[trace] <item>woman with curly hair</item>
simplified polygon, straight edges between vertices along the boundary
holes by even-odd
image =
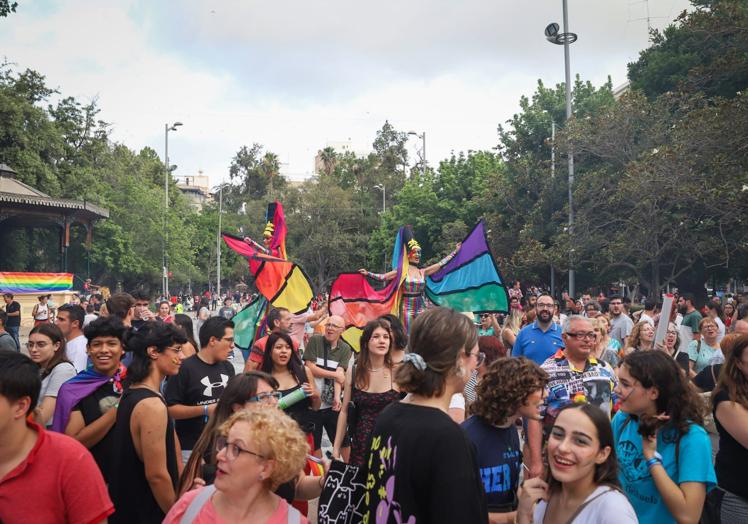
[[[619,411],[612,421],[620,470],[619,476],[623,489],[627,493],[641,523],[653,523],[698,522],[707,491],[715,485],[716,479],[712,459],[709,437],[703,426],[704,403],[672,357],[661,351],[638,351],[626,356],[619,368],[619,384],[615,391],[621,400]]]
[[[624,348],[624,356],[637,351],[650,350],[654,348],[655,328],[647,321],[639,321],[632,329],[631,333],[626,339],[626,345]]]
[[[184,493],[169,512],[163,522],[169,524],[184,522],[246,522],[269,523],[291,522],[308,523],[307,519],[273,491],[296,476],[305,463],[308,447],[307,440],[295,421],[273,406],[257,404],[237,412],[221,425],[215,444],[217,455],[217,468],[215,484]],[[193,514],[191,518],[183,519],[188,511]]]
[[[477,387],[477,399],[471,406],[472,415],[461,425],[476,448],[478,463],[485,490],[490,523],[514,523],[517,501],[515,495],[518,485],[522,461],[521,445],[516,425],[517,421],[523,417],[539,420],[544,388],[548,379],[547,373],[533,362],[523,357],[513,358],[502,358],[493,362]]]
[[[735,335],[730,347],[724,347],[726,360],[719,374],[718,383],[712,394],[714,416],[720,439],[715,466],[719,487],[725,491],[721,507],[721,521],[725,524],[748,521],[748,485],[745,481],[745,472],[748,467],[748,335]]]

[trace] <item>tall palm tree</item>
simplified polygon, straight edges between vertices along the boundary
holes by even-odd
[[[325,175],[329,177],[335,169],[337,160],[337,154],[333,147],[329,146],[320,151],[320,158],[322,162]]]
[[[273,180],[279,173],[279,169],[280,165],[278,157],[275,153],[270,152],[266,152],[262,159],[261,169],[264,176],[268,177],[269,183],[268,189],[269,194],[273,195]]]

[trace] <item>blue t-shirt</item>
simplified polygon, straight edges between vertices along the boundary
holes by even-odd
[[[483,482],[488,512],[509,512],[516,509],[517,503],[515,495],[518,486],[522,459],[521,446],[517,428],[513,426],[506,428],[500,428],[490,425],[481,417],[473,415],[462,423],[462,427],[467,434],[470,441],[475,445],[480,475]]]
[[[650,524],[675,523],[675,520],[667,508],[650,474],[642,450],[642,438],[638,432],[638,421],[620,410],[612,420],[612,424],[619,466],[619,480],[635,511],[641,524]],[[663,456],[663,465],[670,478],[677,484],[688,482],[698,482],[705,483],[707,492],[716,485],[716,477],[712,461],[711,445],[707,432],[700,425],[692,424],[686,434],[680,437],[678,456],[678,461],[676,465],[676,440],[674,431],[665,431],[667,438],[663,438],[663,431],[659,432],[657,440],[657,451]]]
[[[536,321],[531,324],[521,329],[512,348],[512,356],[515,357],[523,356],[531,360],[540,365],[556,353],[559,349],[565,347],[561,336],[562,332],[562,328],[557,324],[552,322],[547,331],[543,332]]]

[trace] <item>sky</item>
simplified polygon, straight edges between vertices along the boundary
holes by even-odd
[[[542,33],[548,22],[562,22],[562,0],[380,0],[376,2],[333,0],[179,0],[93,0],[47,1],[19,0],[18,12],[0,20],[0,59],[44,74],[49,85],[82,101],[97,100],[103,120],[111,123],[112,139],[136,150],[148,145],[164,156],[164,124],[180,121],[184,125],[169,135],[169,156],[178,177],[206,173],[214,185],[227,178],[231,159],[241,146],[257,142],[280,157],[283,175],[298,181],[313,175],[315,153],[329,144],[349,143],[359,155],[369,152],[377,131],[387,120],[399,130],[426,133],[426,159],[432,167],[455,152],[491,149],[498,143],[497,127],[519,110],[520,96],[531,96],[540,78],[548,86],[564,81],[563,47],[547,43]],[[569,0],[569,29],[580,37],[571,47],[571,72],[600,86],[610,75],[614,88],[626,82],[626,66],[648,45],[647,10],[652,28],[663,28],[690,4],[687,0]],[[413,162],[420,144],[413,136],[407,145]]]

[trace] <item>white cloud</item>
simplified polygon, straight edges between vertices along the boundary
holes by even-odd
[[[453,151],[486,149],[497,145],[496,127],[517,111],[519,96],[532,94],[539,77],[549,86],[563,80],[562,48],[547,43],[541,35],[546,23],[561,20],[561,0],[462,1],[434,0],[367,3],[338,0],[298,1],[164,2],[72,0],[52,3],[22,2],[17,13],[0,22],[0,50],[11,62],[40,71],[61,93],[85,100],[98,96],[102,118],[113,123],[113,137],[135,149],[148,145],[163,154],[163,123],[180,120],[185,124],[170,139],[170,158],[184,176],[202,169],[217,182],[240,145],[258,142],[277,153],[293,176],[309,175],[316,151],[330,141],[351,140],[357,150],[367,150],[386,118],[400,130],[427,131],[427,157],[432,166]],[[572,71],[600,85],[610,73],[616,86],[625,80],[625,67],[646,44],[646,23],[628,20],[642,16],[627,0],[570,0],[570,24],[581,37],[572,48]],[[687,0],[670,0],[651,5],[652,17],[671,17],[688,5]],[[663,26],[667,19],[653,18],[654,25]]]

